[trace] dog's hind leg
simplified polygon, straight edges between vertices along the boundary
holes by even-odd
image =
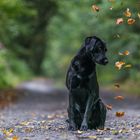
[[[90,120],[90,128],[93,129],[104,129],[105,122],[106,118],[106,114],[107,110],[105,105],[104,104],[101,100],[101,98],[96,105],[93,109],[93,110]]]

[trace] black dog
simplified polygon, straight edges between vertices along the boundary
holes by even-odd
[[[103,129],[104,127],[106,116],[106,107],[101,100],[99,96],[99,88],[96,75],[96,63],[103,65],[105,65],[109,62],[105,55],[106,51],[107,51],[105,43],[102,40],[95,36],[91,37],[86,37],[85,42],[80,50],[72,60],[67,73],[66,80],[66,85],[69,91],[69,102],[68,113],[69,121],[68,119],[69,125],[69,130],[75,130],[79,129],[84,131],[88,129]]]

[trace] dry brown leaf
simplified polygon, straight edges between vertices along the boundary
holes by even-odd
[[[116,21],[116,23],[117,25],[122,24],[124,20],[122,19],[124,18],[118,18]]]
[[[100,8],[98,6],[94,5],[92,5],[92,8],[94,12],[99,12]]]
[[[128,7],[127,9],[124,13],[125,16],[127,17],[131,17],[132,14],[131,13]]]
[[[114,98],[114,99],[119,100],[123,100],[125,98],[122,96],[117,96],[115,97]]]
[[[123,52],[119,52],[119,55],[129,55],[131,53],[127,50]]]
[[[112,110],[112,105],[110,104],[106,104],[106,108],[109,110]]]
[[[120,117],[124,116],[125,112],[116,112],[116,116],[119,117]]]
[[[130,17],[127,21],[128,25],[131,25],[135,23],[135,19],[131,18]]]
[[[124,64],[125,66],[125,62],[121,61],[117,61],[115,64],[115,66],[119,71],[121,69]]]
[[[118,83],[116,83],[114,84],[115,88],[118,88],[116,89],[120,88],[120,85]]]

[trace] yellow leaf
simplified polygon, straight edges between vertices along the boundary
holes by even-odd
[[[128,7],[127,9],[124,13],[125,16],[127,17],[131,17],[132,14],[131,13]]]
[[[19,140],[19,137],[15,136],[11,139],[14,140]]]
[[[94,5],[92,5],[92,8],[94,12],[99,12],[99,10],[100,10],[98,6]]]
[[[84,132],[79,130],[77,132],[78,134],[82,134]]]
[[[128,64],[123,67],[127,68],[131,68],[133,66],[130,64]]]
[[[131,25],[135,23],[135,19],[129,18],[127,21],[128,24]]]
[[[140,20],[140,13],[138,13],[138,16]]]
[[[119,71],[125,63],[126,62],[121,61],[117,61],[115,64],[115,66]]]
[[[97,139],[97,136],[92,135],[87,137],[90,139]]]
[[[116,23],[117,25],[122,24],[124,20],[122,19],[124,18],[118,18],[116,21]]]

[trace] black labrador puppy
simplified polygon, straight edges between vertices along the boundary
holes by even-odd
[[[69,101],[68,114],[69,120],[68,118],[69,126],[69,130],[74,130],[72,131],[79,129],[83,131],[87,130],[88,129],[104,129],[104,127],[106,116],[106,107],[102,101],[99,96],[99,88],[96,75],[96,63],[103,65],[105,65],[109,62],[105,54],[107,50],[105,44],[102,40],[95,36],[91,37],[86,38],[84,43],[80,50],[72,60],[67,73],[66,78],[66,85],[69,91]]]

